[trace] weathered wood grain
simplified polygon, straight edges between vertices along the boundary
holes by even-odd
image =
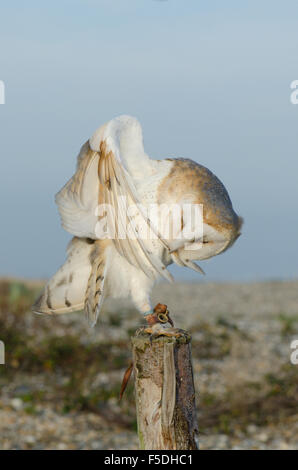
[[[136,402],[139,440],[141,449],[153,450],[162,449],[184,449],[199,449],[196,437],[198,430],[196,414],[195,395],[191,357],[190,335],[186,331],[175,329],[169,329],[168,332],[179,334],[179,336],[164,336],[152,337],[141,328],[132,339],[134,368]]]

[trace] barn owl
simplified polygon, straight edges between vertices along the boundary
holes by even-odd
[[[104,301],[107,297],[130,297],[139,311],[143,314],[149,323],[170,321],[167,308],[161,303],[152,311],[150,296],[155,280],[162,277],[172,282],[172,277],[167,267],[172,263],[204,273],[195,262],[215,256],[229,248],[240,235],[242,220],[234,211],[227,191],[218,178],[206,168],[191,160],[182,158],[151,159],[144,151],[141,127],[137,119],[126,115],[117,117],[100,127],[82,147],[79,153],[76,172],[55,197],[63,228],[74,236],[68,246],[66,261],[48,282],[33,308],[36,313],[57,314],[84,310],[90,325],[95,325]],[[183,230],[191,223],[192,211],[178,211],[178,224],[171,211],[165,213],[164,208],[170,207],[181,208],[186,204],[201,208],[201,219],[189,232]],[[139,236],[140,228],[147,235]]]

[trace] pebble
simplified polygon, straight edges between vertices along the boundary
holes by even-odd
[[[13,398],[10,402],[11,407],[15,410],[18,411],[22,410],[23,409],[23,405],[24,405],[22,400],[19,398]]]
[[[269,437],[267,433],[263,432],[260,433],[255,436],[256,440],[260,440],[258,441],[265,443],[269,440]]]
[[[34,445],[36,441],[36,438],[32,435],[28,435],[26,436],[25,436],[24,440],[26,444],[30,445]]]
[[[251,424],[249,425],[248,425],[246,429],[249,434],[256,434],[258,430],[258,427],[256,425],[252,424]]]

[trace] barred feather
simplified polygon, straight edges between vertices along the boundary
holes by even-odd
[[[107,242],[96,241],[90,255],[90,260],[92,267],[92,269],[88,280],[85,298],[85,304],[84,308],[87,320],[90,326],[94,328],[104,299],[104,287],[107,268],[105,248],[106,249]]]

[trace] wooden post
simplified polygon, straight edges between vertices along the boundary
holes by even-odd
[[[153,450],[193,450],[198,449],[198,443],[196,437],[198,431],[195,402],[195,395],[191,357],[190,335],[186,331],[170,328],[171,332],[177,332],[181,336],[161,336],[150,338],[149,334],[145,332],[145,328],[140,328],[132,338],[137,418],[140,449]]]

